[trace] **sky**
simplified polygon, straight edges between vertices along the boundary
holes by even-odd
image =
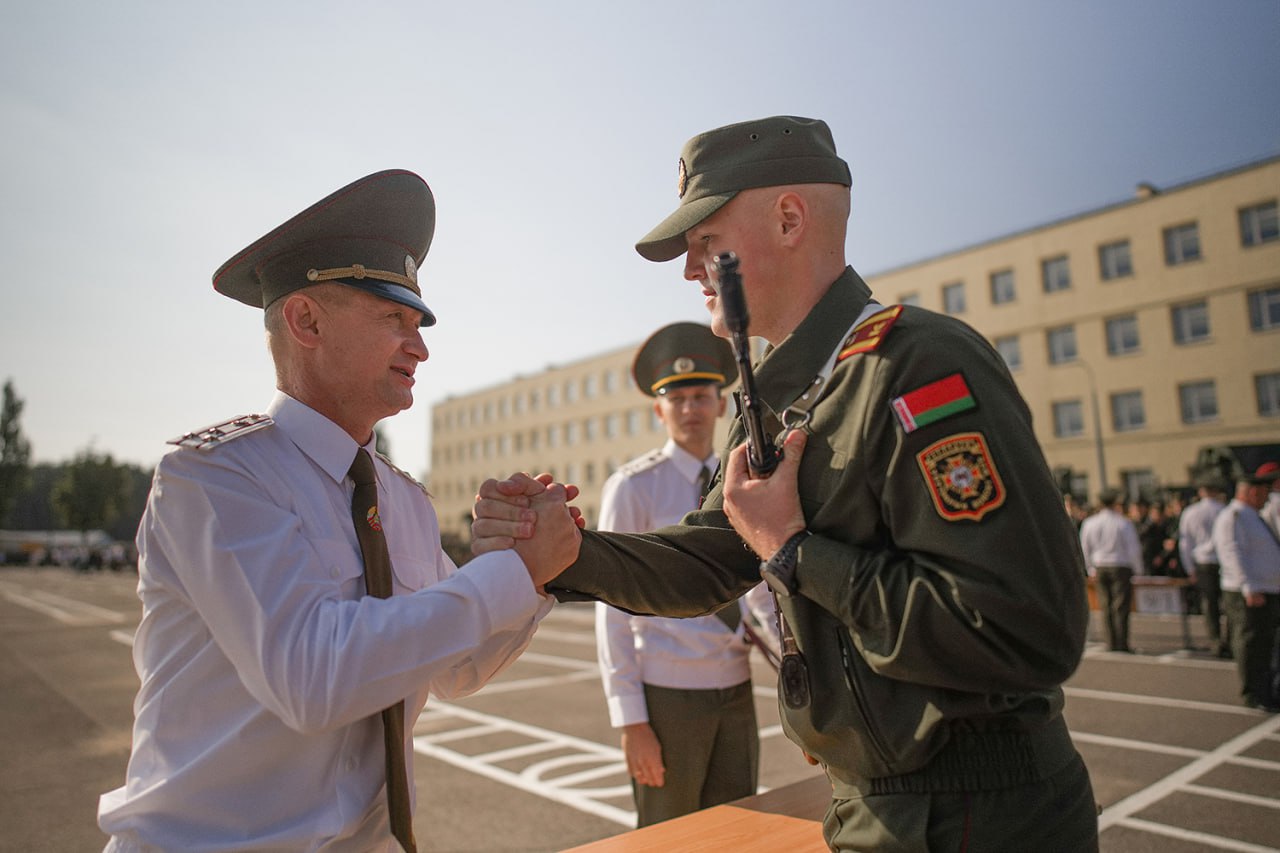
[[[677,159],[687,138],[720,125],[782,113],[825,119],[854,175],[848,259],[864,276],[1130,198],[1139,181],[1168,186],[1280,153],[1280,4],[1272,0],[968,0],[964,3],[843,0],[643,0],[276,2],[0,0],[0,375],[26,404],[20,421],[36,462],[63,462],[88,449],[134,464],[154,466],[172,436],[266,407],[275,386],[258,311],[212,291],[211,273],[243,246],[339,187],[382,168],[406,168],[424,176],[437,198],[437,230],[419,282],[439,322],[424,335],[432,357],[418,369],[414,408],[382,422],[395,462],[415,475],[426,475],[431,403],[642,340],[666,322],[707,319],[696,287],[682,280],[680,261],[657,265],[640,259],[632,245],[676,206]]]

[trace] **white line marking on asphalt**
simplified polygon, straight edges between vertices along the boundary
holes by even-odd
[[[1172,838],[1199,843],[1217,849],[1236,851],[1244,853],[1275,853],[1277,848],[1249,843],[1214,835],[1180,828],[1136,818],[1127,818],[1119,822],[1122,826]]]
[[[1183,700],[1169,697],[1149,696],[1067,686],[1063,689],[1067,696],[1133,704],[1154,705],[1166,708],[1178,708],[1187,710],[1204,711],[1250,716],[1259,716],[1258,711],[1237,705],[1190,700]]]
[[[1193,758],[1199,758],[1206,754],[1204,750],[1166,745],[1111,736],[1101,735],[1071,730],[1070,734],[1073,740],[1090,744],[1106,746]]]
[[[1105,809],[1099,818],[1099,831],[1122,822],[1128,826],[1132,816],[1159,800],[1191,783],[1211,770],[1234,758],[1280,729],[1280,715],[1265,720],[1258,725],[1225,742],[1215,749],[1190,762],[1152,785],[1140,790]]]
[[[0,585],[0,595],[18,605],[51,617],[63,624],[71,626],[87,626],[103,624],[114,624],[126,621],[127,617],[120,613],[90,604],[39,590],[28,591],[8,583]]]
[[[109,637],[115,641],[130,647],[134,646],[134,632],[116,629],[109,632]]]
[[[1280,809],[1280,799],[1260,796],[1218,788],[1192,784],[1184,785],[1182,790],[1189,793],[1269,808]]]

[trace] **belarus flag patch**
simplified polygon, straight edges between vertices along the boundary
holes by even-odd
[[[910,433],[921,427],[938,421],[957,413],[976,408],[976,403],[962,374],[958,372],[893,399],[890,404],[905,433]]]

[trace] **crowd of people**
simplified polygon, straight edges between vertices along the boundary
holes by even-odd
[[[1125,503],[1119,490],[1104,490],[1093,509],[1069,495],[1064,498],[1064,507],[1077,526],[1088,571],[1095,587],[1110,651],[1131,653],[1128,631],[1133,576],[1160,576],[1187,580],[1183,600],[1187,613],[1202,617],[1211,654],[1236,661],[1244,705],[1271,712],[1280,711],[1280,463],[1269,461],[1232,479],[1219,474],[1202,476],[1189,502],[1176,492],[1159,501],[1136,498]]]

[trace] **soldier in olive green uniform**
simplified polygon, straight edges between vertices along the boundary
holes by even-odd
[[[980,335],[962,322],[915,307],[881,307],[842,255],[850,175],[822,121],[777,117],[715,129],[688,142],[680,164],[681,206],[636,247],[645,258],[668,261],[688,251],[684,277],[702,284],[716,333],[727,335],[710,260],[722,251],[738,253],[753,333],[773,345],[756,368],[756,385],[772,435],[791,425],[780,466],[767,480],[748,477],[740,423],[704,506],[676,525],[647,534],[585,534],[578,561],[552,584],[559,598],[589,597],[641,614],[692,616],[714,611],[765,577],[776,592],[792,646],[793,677],[780,680],[780,707],[786,732],[831,778],[834,798],[823,825],[828,843],[837,850],[1096,850],[1096,808],[1088,775],[1062,721],[1062,685],[1080,661],[1087,624],[1085,575],[1079,546],[1031,427],[1030,414],[1002,360]],[[476,529],[478,551],[510,544],[520,496],[540,488],[525,476],[482,487]]]

